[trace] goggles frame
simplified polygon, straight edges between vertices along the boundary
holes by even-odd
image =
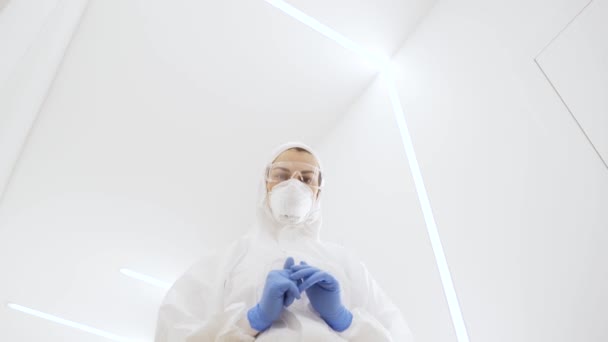
[[[304,184],[314,189],[320,189],[324,187],[325,181],[322,176],[322,173],[320,168],[312,164],[304,162],[282,161],[269,163],[266,168],[265,177],[266,182],[279,184],[280,183],[288,180],[293,179],[295,174],[299,173],[299,177],[295,178],[299,180]],[[310,169],[304,170],[307,171],[313,170],[317,179],[318,185],[310,184],[305,182],[302,173],[303,170],[296,170],[292,172],[290,168],[282,168],[289,170],[291,174],[289,178],[278,181],[275,179],[271,178],[270,173],[273,168],[274,167],[283,165],[288,166],[294,164],[301,164],[309,166]]]

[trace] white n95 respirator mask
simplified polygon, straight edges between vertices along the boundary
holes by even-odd
[[[282,182],[274,186],[269,194],[269,205],[273,216],[276,221],[283,224],[298,224],[305,220],[307,216],[312,209],[314,193],[311,188],[299,180],[294,178]]]

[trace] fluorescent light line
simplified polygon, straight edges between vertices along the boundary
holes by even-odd
[[[129,269],[123,268],[119,271],[123,274],[127,276],[147,283],[158,287],[164,289],[168,289],[170,288],[172,284],[167,282],[162,281],[147,275],[142,274],[131,270]]]
[[[394,69],[392,63],[389,59],[376,56],[368,52],[344,36],[281,0],[265,0],[272,5],[336,42],[340,45],[357,53],[378,67],[387,86],[392,107],[399,130],[419,199],[437,265],[456,334],[459,342],[470,342],[449,269],[428,196],[407,125],[394,78]]]
[[[282,0],[264,0],[279,9],[285,13],[327,37],[331,39],[340,45],[358,54],[374,65],[380,72],[389,66],[390,58],[373,54],[367,51],[359,45],[338,32],[325,25]]]
[[[451,315],[457,338],[459,342],[468,342],[469,338],[460,307],[444,251],[434,218],[431,206],[417,159],[399,96],[395,81],[392,75],[384,74],[384,79],[388,88],[391,104],[399,130],[419,199],[426,224],[427,229],[443,286],[444,291]]]
[[[49,314],[36,310],[19,305],[18,304],[8,303],[7,306],[12,309],[18,311],[40,318],[86,332],[92,334],[103,337],[110,340],[120,342],[137,342],[137,340],[130,339],[113,334],[100,329],[95,328],[79,323],[65,319]]]

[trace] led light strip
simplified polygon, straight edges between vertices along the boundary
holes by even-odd
[[[369,53],[362,48],[339,33],[321,23],[281,0],[266,0],[267,2],[339,44],[359,54],[375,65],[380,67],[381,74],[387,86],[393,112],[395,116],[419,199],[437,265],[457,338],[459,342],[469,342],[468,334],[443,248],[422,176],[398,93],[396,81],[393,77],[390,59],[381,59]]]
[[[80,330],[118,342],[138,342],[135,340],[129,339],[95,328],[79,323],[65,319],[46,313],[19,305],[18,304],[8,303],[7,306],[12,309],[18,311],[40,318]],[[119,271],[123,274],[132,278],[166,290],[170,288],[171,284],[143,274],[124,268]]]
[[[390,60],[388,57],[380,56],[370,53],[354,42],[338,32],[321,23],[315,19],[294,7],[284,1],[278,0],[265,0],[265,1],[299,21],[325,36],[331,39],[340,45],[362,56],[379,70],[383,70],[388,67]]]
[[[119,270],[123,274],[134,279],[139,280],[163,289],[169,289],[171,286],[171,284],[157,279],[150,276],[146,275],[130,270],[130,269],[123,268]]]
[[[391,75],[383,75],[389,92],[389,96],[397,124],[399,129],[409,165],[415,185],[431,243],[446,298],[450,311],[457,338],[459,342],[468,342],[469,338],[464,321],[444,251],[433,214],[432,209],[425,186],[404,114],[395,81]]]
[[[139,341],[119,336],[105,331],[100,329],[95,328],[79,323],[58,317],[53,315],[29,308],[17,304],[9,303],[6,305],[11,309],[56,323],[73,328],[108,339],[113,341],[120,342],[139,342]]]

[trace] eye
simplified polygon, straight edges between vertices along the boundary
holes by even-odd
[[[270,171],[270,178],[274,179],[276,181],[281,181],[286,180],[289,176],[287,171],[280,169],[275,169]]]

